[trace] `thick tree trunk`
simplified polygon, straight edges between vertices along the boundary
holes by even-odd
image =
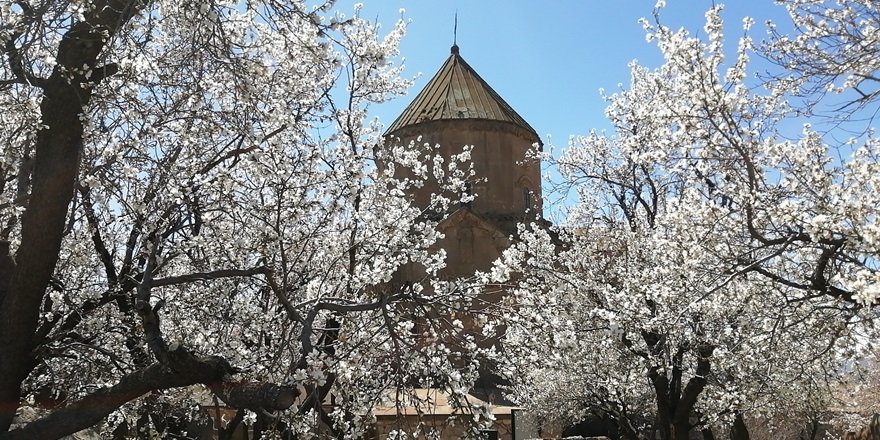
[[[740,411],[735,414],[734,422],[732,426],[730,436],[731,440],[749,440],[750,436],[742,414]]]
[[[803,440],[816,440],[818,437],[820,429],[820,422],[816,419],[812,419],[810,423],[808,428],[806,428],[800,437]]]
[[[21,220],[21,239],[15,258],[16,264],[0,307],[0,432],[8,430],[20,402],[23,382],[37,363],[32,354],[41,305],[59,256],[65,223],[78,174],[82,154],[84,128],[80,118],[91,97],[91,86],[83,86],[86,79],[71,72],[84,66],[94,68],[107,39],[102,33],[107,32],[111,37],[144,7],[145,2],[138,0],[107,0],[98,2],[84,20],[73,25],[60,41],[56,58],[58,64],[49,78],[38,82],[43,91],[41,106],[42,123],[47,127],[37,132],[32,183],[26,210]],[[101,80],[96,74],[93,81]]]
[[[218,430],[218,440],[233,440],[233,435],[237,427],[242,423],[245,411],[240,408],[236,413],[236,414],[230,422],[225,426],[227,427],[220,426]],[[219,412],[217,416],[219,419]]]
[[[665,373],[658,368],[653,368],[648,372],[648,376],[654,388],[657,411],[655,426],[662,440],[689,440],[690,433],[693,427],[691,421],[697,401],[707,382],[706,377],[711,371],[711,364],[710,359],[715,348],[705,344],[695,348],[699,357],[694,375],[682,389],[680,379],[682,373],[680,365],[673,366],[672,379]],[[662,339],[658,336],[647,334],[645,339],[652,349],[659,347],[659,343]]]
[[[674,408],[670,408],[668,384],[666,375],[655,370],[648,374],[655,389],[655,398],[657,409],[657,415],[655,421],[655,428],[658,433],[660,438],[664,440],[673,440],[673,414]]]
[[[701,432],[702,434],[703,440],[715,440],[715,437],[713,432],[711,428],[709,427],[704,427]]]
[[[31,354],[42,301],[59,255],[67,212],[79,168],[83,128],[77,116],[82,112],[82,100],[88,101],[88,92],[78,93],[57,74],[47,84],[41,108],[44,123],[50,127],[38,132],[31,192],[27,209],[22,219],[21,244],[16,255],[17,268],[12,275],[10,285],[0,309],[0,345],[4,353],[0,360],[0,430],[7,430],[20,400],[21,384],[35,364]]]

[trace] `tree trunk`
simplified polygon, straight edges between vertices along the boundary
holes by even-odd
[[[713,432],[711,428],[709,427],[704,427],[701,432],[702,434],[703,440],[715,440],[715,437]]]
[[[654,389],[657,408],[657,416],[655,420],[655,427],[659,432],[661,440],[689,440],[689,436],[692,429],[691,417],[694,413],[694,408],[707,382],[706,378],[711,371],[711,358],[715,347],[704,344],[696,347],[698,357],[695,374],[682,389],[679,382],[682,373],[679,364],[673,367],[671,380],[664,371],[656,367],[649,370],[648,375]],[[643,336],[653,350],[660,345],[661,338],[657,335],[653,335],[646,332]]]
[[[804,430],[805,432],[799,437],[803,440],[817,440],[818,435],[820,426],[820,422],[816,419],[812,419],[810,423],[809,428]]]
[[[32,186],[27,209],[22,218],[21,242],[16,255],[16,265],[0,311],[0,346],[4,350],[0,361],[0,432],[8,429],[21,399],[21,384],[37,363],[32,354],[35,333],[39,322],[40,307],[60,252],[65,222],[80,162],[83,128],[77,116],[83,111],[82,102],[88,102],[89,92],[77,92],[72,85],[65,83],[60,74],[55,74],[47,84],[41,107],[44,123],[50,128],[38,131]]]
[[[730,436],[731,440],[749,440],[750,437],[743,416],[741,412],[736,412],[733,424],[731,429]]]
[[[40,109],[44,128],[37,131],[32,182],[26,210],[21,219],[21,239],[15,258],[16,264],[0,306],[0,348],[4,354],[0,358],[0,432],[8,430],[20,403],[23,382],[38,363],[32,354],[42,301],[59,256],[65,223],[81,160],[84,127],[80,117],[90,100],[92,88],[81,74],[70,73],[85,66],[96,70],[97,58],[110,38],[145,6],[145,0],[106,0],[96,2],[91,12],[70,27],[59,42],[56,58],[58,64],[49,78],[36,81],[43,91]],[[96,74],[94,81],[100,80]]]
[[[224,428],[221,424],[219,410],[215,416],[218,419],[214,422],[218,424],[218,440],[232,440],[235,430],[238,426],[242,424],[244,414],[246,410],[239,409],[236,414],[230,422]]]

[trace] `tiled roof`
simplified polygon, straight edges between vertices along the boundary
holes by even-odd
[[[511,122],[538,136],[534,129],[481,78],[464,60],[459,54],[458,46],[453,46],[450,56],[440,69],[413,101],[391,125],[386,132],[390,134],[404,127],[430,121],[464,119],[478,119]]]

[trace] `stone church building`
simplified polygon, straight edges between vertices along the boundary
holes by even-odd
[[[515,234],[518,222],[541,218],[541,164],[528,159],[528,151],[543,144],[536,132],[460,55],[458,45],[453,45],[448,59],[413,101],[389,127],[384,135],[407,144],[411,141],[441,146],[438,153],[446,159],[461,152],[464,145],[474,146],[471,155],[476,180],[467,188],[477,197],[449,213],[437,213],[445,217],[438,226],[445,236],[438,245],[447,251],[447,266],[440,276],[459,277],[471,276],[476,270],[486,271],[509,245],[508,237]],[[428,206],[431,195],[440,192],[437,183],[428,183],[413,193],[416,206],[423,208]],[[413,281],[419,279],[416,273],[405,275]]]
[[[439,70],[403,112],[388,128],[385,134],[387,142],[405,145],[409,143],[439,145],[438,153],[446,162],[466,146],[472,146],[471,161],[475,175],[466,190],[476,197],[470,202],[462,203],[445,212],[428,213],[439,217],[438,229],[445,235],[436,245],[446,251],[446,266],[438,275],[443,278],[471,277],[476,271],[488,271],[517,234],[517,225],[525,221],[540,220],[542,210],[541,171],[539,162],[529,158],[529,151],[541,148],[542,143],[537,133],[461,56],[457,45],[453,45],[450,55]],[[497,376],[483,375],[472,393],[476,402],[490,402],[496,420],[487,437],[509,440],[538,437],[542,435],[517,408],[504,401],[496,385]],[[377,410],[378,438],[385,438],[383,423],[399,425],[401,418],[412,418],[413,427],[420,421],[418,413],[428,412],[439,422],[454,413],[438,390],[415,390],[427,396],[436,395],[434,408],[411,411],[392,408]],[[412,193],[415,205],[423,209],[428,208],[432,194],[442,193],[438,183],[429,181]],[[421,282],[426,276],[421,268],[410,265],[403,268],[396,276],[396,282]],[[500,300],[500,292],[486,294],[483,299],[490,302]],[[442,438],[457,438],[462,432],[443,430]],[[462,316],[466,329],[469,320]],[[490,338],[485,344],[494,343]]]

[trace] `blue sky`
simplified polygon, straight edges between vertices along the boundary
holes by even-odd
[[[401,53],[406,59],[406,77],[422,74],[408,96],[378,106],[373,110],[387,127],[422,88],[447,58],[453,41],[454,14],[458,11],[458,43],[462,56],[494,89],[544,137],[551,134],[553,144],[563,148],[570,136],[608,127],[603,114],[605,105],[598,92],[601,87],[610,92],[618,89],[618,84],[628,85],[630,68],[626,65],[634,59],[649,67],[658,67],[663,61],[655,44],[645,42],[645,34],[638,20],[643,17],[651,18],[654,0],[575,0],[539,2],[519,0],[455,0],[437,1],[415,0],[364,0],[363,17],[377,20],[389,29],[400,14],[398,9],[405,8],[404,17],[412,20],[401,47]],[[769,0],[739,0],[725,3],[725,32],[733,49],[740,34],[742,18],[750,15],[757,22],[750,33],[757,42],[765,36],[765,21],[770,18],[783,25],[787,19],[786,11]],[[703,33],[704,13],[712,4],[712,0],[669,0],[661,13],[661,22],[673,28],[684,27],[692,32]],[[337,6],[344,10],[350,4],[347,0]]]
[[[610,93],[628,86],[630,77],[629,63],[636,58],[641,65],[653,68],[662,64],[662,57],[655,44],[646,42],[644,30],[638,21],[643,17],[653,20],[655,0],[561,0],[541,2],[518,0],[361,0],[364,4],[361,17],[381,22],[387,30],[400,15],[399,9],[405,8],[404,18],[411,20],[401,47],[401,55],[406,58],[406,76],[411,78],[421,73],[409,95],[375,107],[372,112],[388,127],[425,85],[448,57],[453,40],[454,15],[458,12],[457,43],[463,58],[519,113],[534,127],[546,145],[552,144],[557,153],[567,145],[569,137],[609,128],[604,112],[606,105],[598,91],[601,87]],[[750,34],[757,43],[766,37],[766,20],[771,19],[782,29],[790,28],[787,12],[771,0],[730,0],[725,6],[723,14],[728,47],[733,51],[742,32],[742,18],[749,16],[756,20]],[[712,0],[667,0],[667,5],[661,12],[661,23],[675,29],[683,27],[698,35],[704,35],[705,11],[713,5]],[[350,12],[354,0],[341,0],[337,9]],[[761,63],[760,57],[753,57],[753,67]]]

